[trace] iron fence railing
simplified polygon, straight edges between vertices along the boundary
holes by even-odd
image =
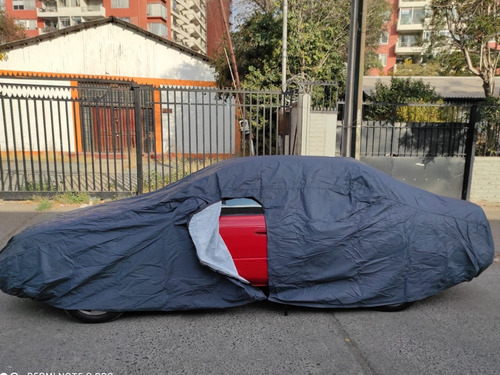
[[[500,155],[500,106],[483,106],[464,103],[458,104],[445,104],[417,103],[413,104],[369,103],[363,103],[361,134],[356,134],[360,139],[360,146],[359,151],[361,156],[419,156],[442,157],[463,157],[466,153],[467,137],[475,137],[474,147],[476,156],[495,156]],[[346,125],[343,121],[343,102],[338,102],[337,107],[338,115],[336,155],[342,155],[342,139]]]
[[[316,111],[335,111],[339,93],[338,83],[333,81],[320,82],[314,81],[305,81],[300,78],[295,77],[288,81],[288,89],[294,93],[294,100],[297,101],[297,96],[305,93],[311,95],[311,110]]]
[[[87,192],[101,196],[141,193],[157,189],[211,164],[227,158],[257,155],[297,154],[301,123],[292,120],[294,94],[269,91],[222,90],[217,88],[140,86],[126,82],[92,81],[69,85],[0,83],[0,197],[24,198],[36,194],[51,194],[68,191]],[[476,155],[499,155],[500,117],[498,107],[482,107],[475,105],[414,104],[404,105],[364,103],[361,131],[357,136],[361,156],[405,156],[462,157],[472,153],[471,139],[476,135]],[[347,125],[343,123],[343,102],[335,103],[337,92],[336,84],[312,85],[309,93],[319,92],[310,107],[338,110],[336,154],[341,155],[342,138]]]
[[[477,125],[476,152],[476,156],[500,156],[500,106],[485,105],[478,106],[480,117]]]
[[[24,197],[42,193],[50,194],[67,191],[88,192],[101,196],[112,196],[123,193],[134,194],[155,190],[213,163],[227,158],[255,155],[283,154],[287,152],[286,142],[292,142],[283,127],[289,121],[291,100],[280,92],[272,92],[221,90],[212,88],[160,87],[141,86],[115,82],[81,83],[77,86],[13,85],[0,82],[0,195],[4,197]]]

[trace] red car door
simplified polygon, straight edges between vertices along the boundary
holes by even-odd
[[[267,269],[267,234],[265,221],[262,207],[256,202],[250,199],[232,199],[223,202],[222,212],[219,221],[220,227],[219,231],[232,256],[239,275],[247,280],[255,286],[267,286],[268,282]]]

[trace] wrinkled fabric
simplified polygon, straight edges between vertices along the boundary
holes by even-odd
[[[247,283],[249,282],[239,275],[232,257],[219,232],[219,219],[221,212],[222,202],[217,202],[200,211],[193,215],[188,225],[189,233],[196,249],[197,256],[201,264],[207,266],[213,270]]]
[[[158,191],[69,213],[28,229],[14,237],[0,253],[0,289],[7,293],[39,300],[63,309],[93,309],[115,311],[217,308],[240,305],[267,298],[260,290],[212,267],[201,264],[188,229],[192,216],[225,198],[252,198],[261,203],[264,209],[268,236],[268,256],[269,300],[281,303],[318,307],[354,307],[388,305],[419,300],[477,276],[492,263],[494,252],[490,228],[482,209],[471,203],[439,196],[404,184],[363,164],[348,158],[281,156],[230,159],[210,166]]]

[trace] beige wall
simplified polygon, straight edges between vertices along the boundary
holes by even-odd
[[[474,161],[470,200],[473,202],[481,202],[500,203],[500,157],[475,157]]]

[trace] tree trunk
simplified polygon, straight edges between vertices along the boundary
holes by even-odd
[[[482,86],[485,94],[485,98],[487,99],[492,96],[491,92],[492,92],[491,88],[491,84],[488,80],[484,80],[483,78],[483,84]]]

